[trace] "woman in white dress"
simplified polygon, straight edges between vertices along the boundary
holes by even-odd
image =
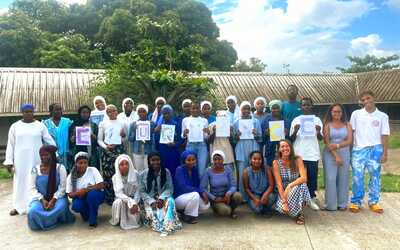
[[[121,228],[126,230],[129,229],[140,228],[140,211],[139,206],[140,196],[138,172],[134,168],[132,161],[128,155],[123,154],[118,156],[115,162],[115,173],[112,179],[113,186],[115,194],[115,199],[112,205],[112,216],[110,223],[115,226],[119,224]]]
[[[13,185],[13,208],[10,212],[11,217],[12,216],[26,213],[31,199],[29,191],[29,185],[32,168],[41,163],[39,151],[43,143],[55,146],[55,143],[44,124],[34,119],[34,106],[31,104],[25,104],[21,106],[22,119],[12,124],[9,130],[7,147],[5,160],[3,164],[14,170]]]

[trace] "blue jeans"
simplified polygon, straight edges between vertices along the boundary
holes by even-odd
[[[268,197],[268,201],[266,205],[256,206],[255,205],[253,201],[249,198],[248,202],[248,206],[249,206],[251,210],[258,214],[265,214],[273,211],[272,207],[275,203],[277,196],[277,194],[273,192],[271,193],[270,193]],[[259,199],[261,199],[262,195],[253,194]]]
[[[364,197],[364,179],[365,167],[368,170],[370,178],[368,186],[369,191],[368,198],[368,202],[370,205],[378,203],[380,199],[381,181],[381,165],[380,161],[383,154],[383,145],[374,145],[376,146],[366,147],[359,150],[353,150],[352,155],[352,195],[351,202],[360,206]]]
[[[190,150],[196,153],[197,157],[197,165],[200,179],[202,177],[205,172],[207,167],[207,163],[208,153],[207,146],[205,142],[188,142],[186,146],[186,150]]]
[[[72,210],[76,212],[81,214],[82,219],[85,221],[89,221],[89,225],[94,225],[97,223],[98,209],[100,205],[104,202],[105,197],[105,193],[104,191],[96,190],[90,190],[84,198],[74,198],[72,204]]]

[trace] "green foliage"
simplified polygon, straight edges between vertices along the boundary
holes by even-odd
[[[154,53],[155,65],[172,70],[184,70],[194,72],[205,70],[229,70],[237,59],[237,55],[230,42],[218,40],[219,30],[212,18],[210,10],[203,3],[193,0],[88,0],[86,4],[65,5],[55,0],[15,0],[10,9],[9,14],[0,18],[0,66],[63,67],[67,68],[76,67],[100,67],[111,63],[122,54],[130,52],[135,53]],[[74,45],[67,41],[72,41],[83,44],[83,50],[78,44]]]
[[[242,72],[262,72],[266,70],[267,65],[263,63],[260,59],[256,58],[252,57],[254,58],[250,58],[248,64],[247,62],[243,60],[239,60],[233,67],[233,71]]]
[[[390,56],[384,57],[377,57],[373,55],[367,55],[364,57],[349,56],[347,57],[350,61],[352,65],[348,68],[344,68],[338,67],[336,68],[341,71],[343,73],[357,73],[373,71],[380,70],[391,69],[399,67],[399,64],[391,64],[390,62],[396,61],[399,60],[399,56],[395,54]]]
[[[400,133],[398,132],[396,133],[394,133],[389,136],[389,148],[392,149],[396,149],[400,148]]]

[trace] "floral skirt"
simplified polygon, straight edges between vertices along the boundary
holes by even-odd
[[[112,150],[102,150],[101,158],[102,170],[102,174],[106,185],[105,190],[105,202],[110,205],[112,205],[115,196],[113,188],[112,179],[112,177],[115,173],[115,169],[114,165],[116,158],[120,155],[124,153],[124,149],[123,145],[118,145]]]

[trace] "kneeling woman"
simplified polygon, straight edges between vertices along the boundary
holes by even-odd
[[[212,153],[212,160],[213,164],[212,168],[208,168],[202,178],[201,183],[201,187],[207,191],[209,187],[208,198],[210,199],[212,208],[216,214],[224,216],[231,216],[231,218],[236,219],[237,215],[234,211],[241,203],[243,201],[241,193],[237,192],[236,182],[232,170],[228,167],[224,168],[224,160],[225,156],[222,151],[217,150]]]
[[[270,167],[265,167],[264,162],[264,158],[261,151],[253,151],[250,155],[250,166],[245,169],[243,173],[243,179],[244,189],[249,198],[248,203],[249,207],[257,214],[266,214],[272,212],[272,207],[275,203],[276,197],[276,193],[273,192],[274,186],[274,182],[272,173]]]
[[[200,180],[197,169],[196,165],[197,161],[196,159],[196,155],[194,151],[186,150],[181,154],[182,165],[176,169],[175,180],[175,189],[176,205],[178,210],[182,210],[183,214],[183,219],[186,223],[193,224],[197,223],[197,218],[200,212],[206,211],[210,205],[207,193],[204,189],[200,187]]]
[[[75,155],[74,161],[75,163],[67,179],[67,184],[66,191],[69,197],[73,199],[72,206],[72,210],[81,214],[82,219],[89,222],[89,227],[97,227],[97,222],[98,208],[104,201],[105,196],[103,179],[98,170],[94,167],[88,167],[89,157],[87,152],[80,152]]]
[[[48,230],[53,228],[62,223],[69,223],[74,222],[74,217],[69,210],[68,204],[68,200],[65,194],[67,173],[65,168],[62,164],[57,164],[57,159],[56,154],[57,148],[54,146],[42,146],[39,152],[41,160],[41,164],[33,167],[31,175],[30,188],[33,198],[33,199],[29,206],[28,217],[28,226],[33,230]]]
[[[154,231],[160,232],[163,237],[174,231],[181,229],[182,225],[180,222],[176,213],[174,200],[172,196],[173,192],[173,188],[172,179],[169,170],[161,165],[160,154],[153,152],[148,155],[148,168],[143,171],[140,175],[140,194],[143,200],[144,209],[143,210],[144,224],[147,226],[151,226]]]
[[[128,155],[125,154],[118,156],[115,162],[115,173],[112,178],[113,186],[115,194],[115,200],[112,205],[112,217],[110,221],[111,225],[117,225],[119,224],[122,229],[132,229],[140,227],[140,218],[139,203],[140,199],[138,174],[134,167],[132,162]]]
[[[293,148],[291,144],[288,140],[281,140],[279,143],[278,153],[279,151],[279,158],[273,161],[273,174],[275,178],[275,182],[278,189],[279,195],[276,205],[276,210],[282,214],[286,214],[296,219],[296,224],[304,224],[305,222],[303,213],[303,209],[310,201],[310,194],[307,185],[307,174],[301,157],[295,156]]]

